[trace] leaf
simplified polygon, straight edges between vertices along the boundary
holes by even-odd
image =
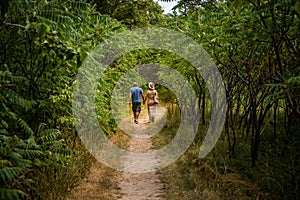
[[[34,132],[32,130],[24,120],[20,119],[19,118],[17,122],[20,127],[27,133],[27,137],[33,136],[34,134]]]
[[[300,15],[300,2],[298,1],[297,1],[294,7],[295,11],[299,14],[297,15]]]
[[[50,27],[44,23],[40,23],[36,25],[36,30],[37,32],[39,37],[41,38],[45,36],[50,30]]]
[[[0,182],[3,182],[1,183],[12,181],[18,178],[25,170],[24,168],[16,167],[2,167],[4,168],[0,168]]]
[[[56,140],[61,133],[59,130],[55,129],[49,129],[42,131],[40,134],[40,138],[43,142],[47,142]]]
[[[287,81],[287,83],[292,84],[296,84],[300,86],[300,76],[296,76],[289,78]]]
[[[27,194],[21,190],[16,189],[12,189],[0,188],[0,199],[11,200],[21,199],[26,196],[27,196]]]

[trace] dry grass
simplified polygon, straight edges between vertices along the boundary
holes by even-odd
[[[165,199],[179,200],[189,200],[194,199],[201,200],[234,199],[240,200],[249,199],[271,199],[267,193],[261,191],[258,185],[246,176],[231,168],[226,163],[226,166],[221,166],[225,163],[223,156],[227,153],[223,150],[227,148],[222,141],[217,143],[216,147],[214,149],[208,156],[203,159],[198,159],[198,154],[201,143],[199,135],[198,137],[186,152],[185,154],[180,157],[177,161],[160,171],[161,177],[161,181],[167,185],[168,185],[165,196]],[[177,131],[174,121],[170,120],[172,124],[167,124],[165,129],[153,139],[154,145],[159,148],[167,143],[173,138]],[[202,127],[198,129],[203,131],[208,127]]]
[[[83,199],[88,200],[93,199],[110,200],[117,199],[117,197],[121,196],[116,177],[120,176],[120,172],[110,168],[111,167],[106,166],[93,158],[92,159],[92,164],[90,169],[88,175],[83,178],[80,182],[78,186],[73,189],[71,193],[67,198],[69,200],[81,200]],[[120,131],[117,131],[117,133],[111,136],[110,139],[113,143],[124,149],[127,148],[127,145],[129,137]]]
[[[115,199],[113,195],[115,194],[110,191],[117,191],[118,187],[116,182],[114,180],[114,175],[115,171],[114,171],[110,168],[105,166],[101,163],[94,161],[94,162],[89,172],[88,176],[83,179],[80,183],[78,187],[76,187],[68,197],[67,199],[70,200],[83,200],[81,199],[89,200],[93,199],[110,200]]]
[[[80,181],[84,177],[85,177],[88,172],[91,165],[92,160],[91,156],[80,143],[78,140],[75,147],[76,153],[74,153],[69,157],[68,161],[63,168],[54,169],[46,166],[40,170],[42,175],[35,177],[35,188],[38,195],[33,198],[36,199],[45,199],[49,200],[53,199],[57,200],[61,199],[65,199],[70,192]]]
[[[210,157],[201,160],[197,158],[195,153],[198,152],[191,149],[187,153],[182,156],[179,160],[161,171],[161,180],[168,185],[168,189],[165,198],[170,199],[186,200],[195,199],[199,200],[204,199],[241,199],[269,199],[267,194],[263,193],[257,185],[246,177],[237,173],[220,174],[214,160]]]

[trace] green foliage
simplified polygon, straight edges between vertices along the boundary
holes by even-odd
[[[0,198],[3,199],[11,200],[20,199],[26,196],[26,194],[20,190],[10,189],[0,189]]]
[[[264,167],[268,177],[259,182],[265,190],[273,191],[271,185],[277,184],[275,194],[284,198],[291,198],[293,193],[298,193],[299,174],[296,168],[299,158],[296,150],[298,143],[291,142],[297,137],[300,112],[299,93],[300,86],[299,71],[299,3],[294,0],[266,1],[203,1],[181,0],[176,8],[180,10],[179,15],[162,16],[162,11],[158,5],[152,1],[94,1],[96,6],[84,1],[62,1],[58,0],[48,1],[41,0],[35,1],[12,0],[1,3],[0,52],[0,119],[1,161],[0,178],[1,182],[0,195],[1,199],[19,199],[33,197],[47,198],[44,191],[51,191],[52,197],[61,196],[53,190],[60,191],[63,197],[78,179],[72,177],[72,169],[67,169],[63,166],[77,166],[86,170],[70,149],[77,145],[71,106],[72,100],[73,85],[78,69],[88,54],[100,43],[114,34],[127,29],[122,23],[130,28],[142,26],[155,25],[177,30],[191,37],[202,45],[213,57],[223,76],[227,94],[227,118],[222,146],[219,150],[226,162],[217,157],[210,157],[212,165],[227,165],[227,159],[233,159],[231,170],[239,170],[247,167],[249,160],[247,156],[251,155],[253,167],[258,161],[258,172]],[[209,95],[203,80],[187,62],[175,55],[166,52],[149,49],[132,52],[122,56],[113,63],[99,82],[95,99],[98,118],[106,133],[114,133],[116,125],[111,112],[112,91],[123,75],[134,67],[150,63],[156,63],[171,66],[182,74],[194,88],[201,106],[203,125],[210,110]],[[158,86],[161,100],[169,103],[176,108],[176,97],[166,88]],[[210,175],[219,177],[218,170],[198,162],[190,164],[185,161],[185,166],[195,165],[194,172],[213,171]],[[269,159],[278,162],[275,155],[284,150],[290,155],[278,168],[273,168],[274,162],[263,162]],[[282,183],[276,176],[274,169],[278,170],[287,166],[293,173],[277,176],[287,181]],[[195,177],[188,177],[192,184],[184,188],[198,190]],[[290,195],[284,195],[283,190],[288,190],[292,180],[297,186],[294,191],[289,191]],[[140,78],[140,85],[145,89],[148,80]],[[254,180],[255,168],[251,172],[244,170]],[[60,183],[56,183],[55,174],[61,174]],[[279,112],[283,115],[280,120],[276,117]],[[64,174],[68,174],[69,181],[64,180]],[[228,148],[228,158],[224,152],[224,148]],[[46,181],[42,177],[55,177]],[[162,78],[163,72],[154,75]]]
[[[0,130],[0,181],[1,185],[0,194],[1,199],[22,199],[35,191],[31,188],[34,183],[34,175],[37,174],[42,167],[57,165],[57,163],[63,163],[66,156],[62,154],[58,151],[64,150],[63,145],[57,146],[58,138],[62,133],[57,130],[46,130],[40,134],[42,142],[40,145],[37,141],[34,132],[26,122],[15,113],[15,109],[19,111],[19,108],[28,111],[31,107],[30,101],[25,100],[9,87],[16,86],[20,82],[21,78],[13,76],[9,71],[1,71],[0,86],[1,93],[0,100],[0,104],[2,108],[0,112],[1,119]],[[18,133],[14,131],[18,129]],[[52,154],[53,151],[56,155]]]
[[[291,164],[291,160],[299,160],[296,152],[297,144],[293,142],[299,131],[298,125],[300,120],[299,103],[299,41],[299,15],[297,11],[297,2],[293,0],[289,1],[237,1],[215,2],[200,5],[185,4],[180,7],[183,15],[175,16],[170,15],[161,25],[167,28],[172,28],[188,35],[199,42],[213,58],[223,76],[224,83],[226,87],[227,103],[228,111],[226,115],[226,122],[224,130],[224,143],[218,148],[217,153],[223,152],[227,148],[227,154],[222,154],[227,160],[226,155],[231,160],[222,163],[223,156],[216,156],[217,165],[221,168],[228,163],[239,173],[246,174],[266,192],[270,192],[273,198],[291,199],[286,193],[297,196],[299,185],[299,171],[293,169],[298,162]],[[280,155],[279,151],[289,154],[289,158],[285,159]],[[293,175],[284,169],[292,169]],[[249,169],[249,162],[251,162],[253,168]],[[272,184],[276,184],[276,189],[272,188]],[[179,1],[190,3],[195,1]],[[264,174],[269,174],[263,180]],[[293,190],[292,184],[297,185]],[[269,163],[266,167],[263,163]],[[199,90],[204,86],[200,85]],[[201,4],[202,1],[196,1]]]
[[[114,1],[102,0],[94,0],[100,13],[108,15],[116,19],[124,24],[130,28],[138,27],[142,27],[152,25],[158,23],[162,17],[163,12],[161,8],[157,3],[152,0],[134,0],[124,1],[118,0]]]
[[[58,141],[56,137],[62,133],[57,134],[58,132],[57,130],[55,135],[53,131],[48,131],[48,133],[43,135],[49,139],[47,143],[38,144],[32,136],[27,139],[21,139],[15,135],[11,136],[7,134],[7,135],[0,134],[1,145],[0,149],[1,155],[0,154],[1,161],[0,176],[1,188],[1,192],[0,196],[9,199],[13,199],[17,197],[17,199],[22,199],[20,197],[33,195],[36,196],[34,188],[35,176],[40,174],[41,169],[51,167],[59,168],[63,167],[63,163],[67,162],[67,155],[63,153],[64,145],[57,145]]]
[[[30,198],[35,199],[60,198],[66,195],[87,170],[89,165],[86,153],[78,146],[74,126],[74,120],[72,114],[72,86],[78,69],[85,58],[91,50],[106,38],[115,32],[122,30],[124,26],[108,17],[100,15],[91,4],[81,1],[23,1],[15,0],[10,2],[6,13],[3,17],[3,24],[0,28],[1,43],[0,70],[0,130],[1,148],[0,154],[1,164],[0,170],[1,184],[1,199],[21,199]],[[71,148],[78,149],[82,152],[76,154]],[[62,177],[58,182],[57,174]],[[65,166],[74,166],[69,169]],[[84,164],[79,163],[84,160]]]

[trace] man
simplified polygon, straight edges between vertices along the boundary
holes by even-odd
[[[143,100],[144,103],[143,89],[139,88],[137,83],[135,81],[134,84],[132,88],[130,90],[130,94],[132,105],[132,109],[134,117],[134,121],[137,125],[138,123],[138,121],[139,115],[141,111],[141,96]]]

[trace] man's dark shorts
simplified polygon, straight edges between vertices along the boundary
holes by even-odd
[[[137,112],[140,113],[141,109],[141,103],[140,102],[138,103],[133,103],[132,106],[132,110],[133,112]]]

